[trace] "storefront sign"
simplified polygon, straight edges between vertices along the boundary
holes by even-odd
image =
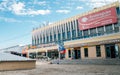
[[[117,22],[117,18],[116,9],[115,7],[113,7],[103,10],[100,11],[95,13],[89,14],[90,15],[83,16],[78,19],[79,25],[80,30],[83,30],[96,27],[110,24],[115,23]]]

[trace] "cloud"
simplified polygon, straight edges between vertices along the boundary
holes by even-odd
[[[119,0],[91,0],[86,3],[86,5],[90,6],[90,7],[92,7],[92,8],[100,7],[111,3]],[[120,0],[119,1],[120,1]]]
[[[76,8],[77,10],[82,9],[84,8],[81,6],[77,6]]]
[[[57,13],[61,13],[66,14],[70,12],[70,10],[56,10]]]
[[[25,7],[24,3],[20,2],[19,3],[15,3],[12,5],[11,6],[9,9],[10,10],[17,15],[26,15],[25,11],[24,13],[25,9],[24,7]]]
[[[17,3],[15,3],[12,5],[10,10],[17,15],[43,15],[50,14],[51,11],[47,9],[45,10],[37,10],[29,9],[25,9],[25,4],[21,2]]]
[[[18,20],[17,20],[13,18],[12,18],[0,17],[0,21],[11,22],[22,22]]]

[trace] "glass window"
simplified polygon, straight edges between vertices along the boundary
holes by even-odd
[[[36,38],[35,40],[35,46],[36,44]]]
[[[68,50],[68,55],[70,59],[71,57],[71,50]]]
[[[92,28],[94,29],[90,29],[90,36],[93,36],[91,37],[96,36],[97,36],[96,32],[96,28]]]
[[[76,35],[76,31],[74,30],[72,30],[72,38],[75,39]]]
[[[103,35],[104,33],[104,27],[102,26],[97,28],[98,32],[98,35]]]
[[[45,43],[45,37],[43,37],[43,43]]]
[[[37,44],[39,44],[39,37],[37,40]]]
[[[58,33],[58,41],[61,40],[61,35],[62,34]]]
[[[78,32],[78,37],[81,38],[82,38],[82,31],[80,29]]]
[[[112,25],[107,25],[106,27],[105,25],[106,31],[106,33],[109,34],[113,32],[113,30]]]
[[[96,55],[97,57],[101,57],[101,50],[100,45],[97,45],[96,48]]]
[[[71,38],[70,31],[68,31],[67,34],[67,39],[70,40]]]
[[[88,57],[88,48],[84,48],[84,53],[85,57]]]
[[[88,30],[84,30],[83,32],[84,38],[90,37],[89,36]]]
[[[118,6],[116,9],[118,16],[120,13],[119,7]]]
[[[50,35],[50,42],[52,42],[52,35]]]
[[[114,30],[115,32],[119,32],[119,24],[118,23],[114,25]]]
[[[47,44],[49,41],[49,37],[47,35]]]
[[[54,34],[54,41],[56,41],[56,34]]]
[[[65,32],[63,32],[62,35],[63,40],[65,40]]]

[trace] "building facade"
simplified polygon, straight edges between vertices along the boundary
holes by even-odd
[[[64,56],[67,59],[91,59],[116,58],[120,58],[120,15],[119,2],[114,2],[114,3],[98,8],[94,9],[83,14],[80,14],[67,19],[62,20],[46,26],[32,30],[32,45],[37,47],[34,49],[29,49],[28,52],[29,55],[34,55],[32,56],[37,57],[37,55],[44,55],[49,57],[52,58],[52,57],[57,58],[59,54],[58,52],[58,48],[57,43],[60,41],[64,42],[64,45],[66,49],[66,52]]]

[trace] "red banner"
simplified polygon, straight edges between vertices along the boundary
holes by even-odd
[[[83,16],[78,19],[79,25],[80,30],[83,30],[96,27],[110,24],[115,23],[117,22],[117,18],[116,9],[115,7],[113,7],[103,10],[100,11],[95,13],[89,14],[90,15]]]

